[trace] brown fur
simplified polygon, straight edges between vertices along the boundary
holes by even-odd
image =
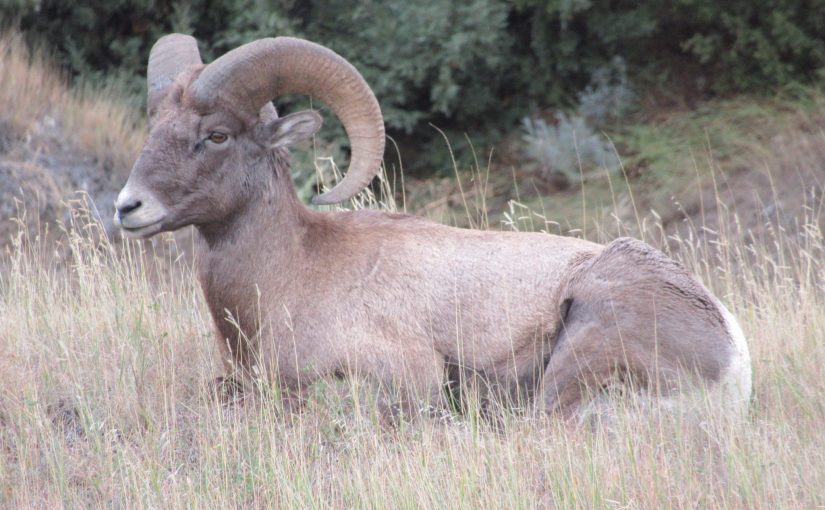
[[[563,326],[556,340],[545,375],[545,403],[548,410],[560,410],[567,414],[580,400],[584,390],[608,385],[614,378],[667,395],[676,391],[685,380],[684,375],[689,374],[709,383],[718,382],[729,361],[733,348],[725,321],[712,295],[679,265],[657,250],[637,240],[622,237],[612,242],[597,256],[573,260],[569,277],[560,295],[567,308]]]
[[[462,230],[403,215],[372,211],[325,213],[310,210],[296,199],[284,146],[311,135],[317,127],[313,116],[305,113],[279,119],[270,106],[263,108],[259,120],[249,125],[228,110],[200,112],[187,100],[187,88],[200,68],[183,73],[159,106],[145,146],[118,201],[118,218],[133,236],[143,237],[193,224],[199,233],[198,274],[229,372],[274,378],[293,394],[320,377],[358,372],[371,376],[393,391],[402,404],[440,398],[446,365],[452,374],[473,374],[502,387],[535,386],[552,346],[553,352],[544,378],[547,409],[570,408],[580,399],[580,384],[597,384],[617,369],[669,385],[678,365],[693,368],[699,376],[713,382],[727,362],[727,337],[708,291],[660,253],[635,240],[618,240],[606,248],[586,241],[544,234]],[[207,140],[213,129],[229,134],[228,141],[217,145]]]

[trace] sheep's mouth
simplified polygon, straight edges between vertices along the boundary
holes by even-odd
[[[115,223],[121,228],[127,237],[145,239],[163,230],[163,225],[168,216],[168,211],[160,204],[150,196],[146,196],[141,200],[132,199],[129,194],[122,191],[120,195],[125,195],[125,199],[120,200],[130,205],[118,207],[117,202],[114,218]]]
[[[127,237],[138,239],[145,239],[161,231],[161,227],[162,219],[151,223],[140,226],[127,226],[120,222],[120,228],[123,230]]]

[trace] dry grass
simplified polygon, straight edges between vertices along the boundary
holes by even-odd
[[[42,51],[30,52],[17,32],[0,33],[0,250],[5,249],[9,237],[17,228],[9,220],[9,212],[18,208],[27,210],[26,225],[32,234],[49,235],[54,232],[55,221],[68,217],[67,203],[77,199],[78,192],[88,194],[111,235],[111,205],[117,191],[125,180],[144,139],[145,122],[139,112],[127,105],[116,90],[80,85],[70,88]]]
[[[67,88],[64,81],[40,55],[32,55],[26,49],[19,34],[5,33],[0,38],[0,89],[0,109],[2,109],[4,119],[18,132],[24,132],[31,128],[36,119],[46,114],[56,105],[60,105],[66,100]]]
[[[638,413],[632,401],[621,403],[610,423],[591,427],[572,427],[508,409],[494,425],[480,418],[472,401],[468,413],[422,416],[391,431],[379,425],[369,386],[359,381],[317,383],[303,413],[284,413],[276,392],[264,387],[258,398],[228,407],[210,398],[209,382],[221,374],[209,315],[187,261],[190,244],[164,235],[153,242],[110,244],[81,209],[75,209],[60,241],[29,237],[25,229],[0,262],[0,508],[98,507],[159,508],[220,507],[287,508],[813,508],[825,506],[825,464],[825,333],[825,242],[822,229],[822,202],[812,201],[799,217],[793,233],[769,223],[751,234],[734,215],[715,233],[694,224],[681,237],[665,238],[657,223],[639,222],[627,228],[668,249],[701,277],[740,319],[750,344],[754,367],[754,398],[746,421],[736,424],[707,415]],[[33,129],[32,120],[59,108],[73,140],[104,157],[107,147],[125,147],[121,159],[135,153],[140,136],[130,132],[127,109],[72,94],[51,74],[36,75],[42,63],[9,51],[12,41],[0,38],[0,107],[31,114],[11,116],[19,131]],[[511,228],[553,227],[534,212],[514,204],[506,216]],[[475,225],[487,226],[485,191],[463,197]],[[729,209],[720,198],[715,207],[724,215]]]
[[[4,127],[22,140],[56,124],[62,132],[62,139],[70,141],[74,149],[91,156],[99,163],[125,176],[144,140],[145,123],[135,110],[125,105],[117,91],[90,87],[69,88],[66,81],[41,52],[32,53],[26,48],[19,33],[7,32],[0,35],[0,118],[8,124]]]
[[[368,387],[330,382],[316,384],[306,411],[286,414],[272,391],[239,405],[224,406],[209,398],[209,382],[220,374],[208,314],[189,266],[170,255],[171,236],[152,243],[111,246],[93,233],[87,219],[67,226],[66,250],[21,239],[10,256],[0,286],[0,507],[201,507],[564,508],[603,508],[813,508],[825,504],[819,488],[825,486],[825,380],[821,375],[825,360],[825,246],[819,224],[802,222],[805,245],[777,261],[773,247],[746,244],[737,236],[719,236],[709,244],[680,239],[683,262],[702,275],[740,319],[751,344],[755,375],[755,394],[747,422],[736,425],[711,417],[679,414],[656,417],[625,404],[608,425],[575,428],[507,410],[495,428],[474,412],[421,417],[390,431],[380,426]],[[782,243],[781,236],[769,236],[770,242]]]

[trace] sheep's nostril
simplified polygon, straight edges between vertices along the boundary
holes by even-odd
[[[118,208],[118,213],[120,217],[124,217],[133,211],[142,206],[142,202],[138,200],[131,202],[122,206]]]

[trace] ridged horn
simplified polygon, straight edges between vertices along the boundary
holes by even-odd
[[[342,123],[351,142],[351,161],[345,176],[331,191],[313,198],[313,203],[322,205],[342,202],[354,196],[368,185],[379,169],[384,150],[384,124],[379,105],[371,89],[357,70],[342,57],[326,47],[304,40],[284,37],[257,40],[230,51],[207,66],[193,84],[192,93],[196,106],[207,111],[219,106],[232,110],[248,121],[254,121],[263,105],[280,95],[296,93],[315,97],[328,105]]]
[[[153,46],[150,53],[147,72],[148,92],[147,109],[150,118],[154,115],[160,102],[166,95],[170,86],[179,74],[189,66],[203,64],[198,49],[196,39],[190,36],[181,34],[170,34],[160,38]]]

